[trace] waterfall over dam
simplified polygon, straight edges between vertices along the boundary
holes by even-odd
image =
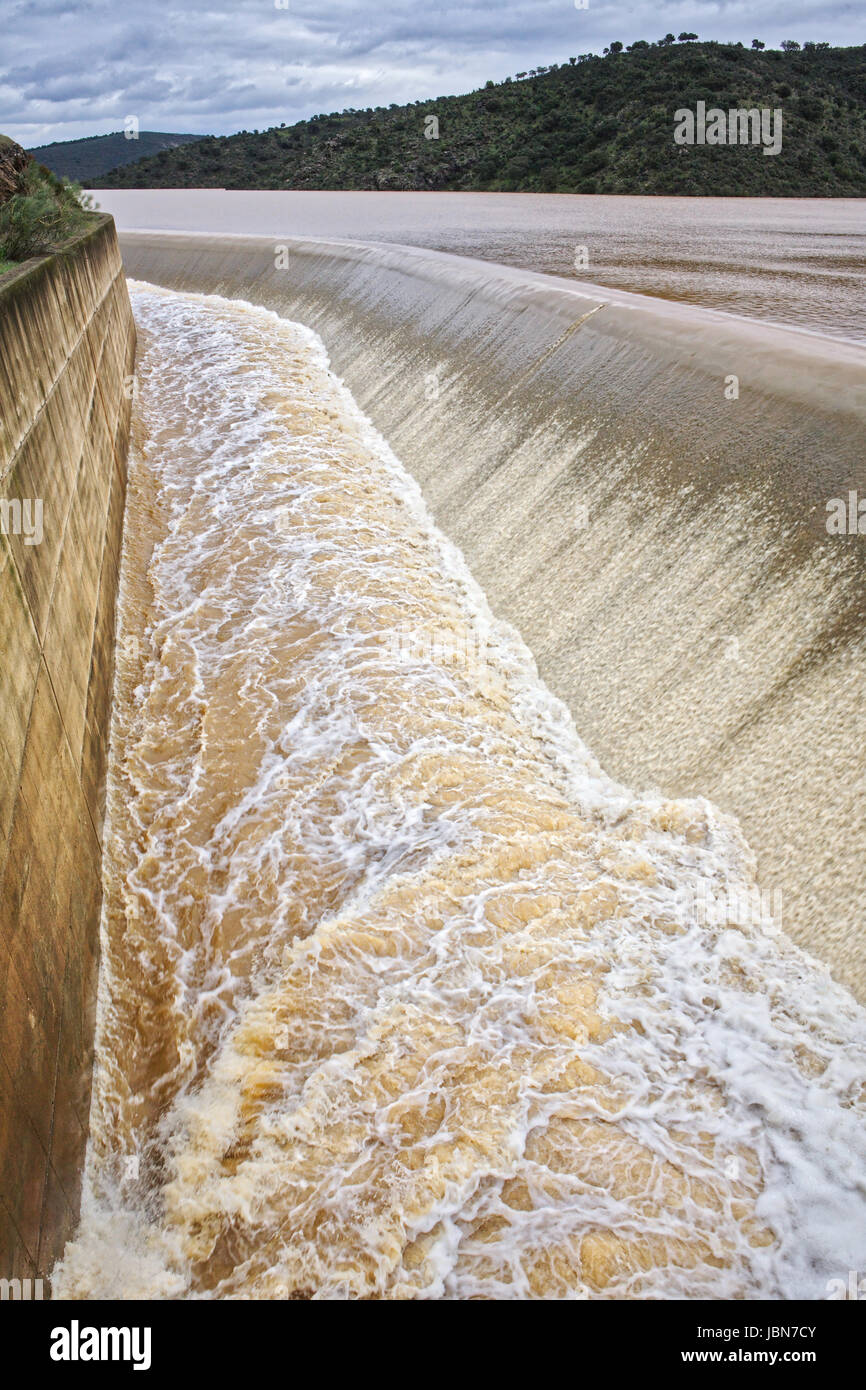
[[[81,1228],[55,1273],[55,1292],[68,1297],[820,1297],[862,1250],[866,1013],[845,987],[865,993],[856,872],[863,853],[862,550],[857,536],[828,536],[826,502],[857,488],[862,467],[863,351],[844,344],[401,248],[152,235],[122,238],[139,339],[110,772],[96,1073]]]
[[[781,897],[782,925],[791,938],[829,964],[836,977],[866,999],[862,867],[866,853],[866,537],[826,533],[829,499],[866,498],[866,354],[861,347],[712,312],[414,248],[233,236],[125,232],[120,239],[128,274],[166,286],[243,298],[313,327],[323,338],[334,369],[419,484],[438,527],[461,549],[496,614],[514,624],[531,649],[546,683],[569,707],[581,736],[609,774],[637,789],[655,787],[672,796],[702,795],[737,817],[758,860],[761,887]]]

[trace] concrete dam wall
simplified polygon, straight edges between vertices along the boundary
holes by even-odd
[[[46,1276],[77,1220],[81,1171],[88,1124],[101,897],[101,846],[118,580],[135,346],[134,326],[112,218],[102,217],[58,254],[30,261],[0,282],[0,847],[0,1239],[0,1279]]]
[[[855,345],[627,294],[409,248],[190,234],[127,233],[121,239],[127,274],[159,285],[250,300],[315,328],[358,402],[419,482],[438,525],[461,547],[496,612],[519,628],[551,689],[568,703],[583,738],[610,774],[637,788],[658,787],[671,796],[705,796],[738,817],[757,858],[766,911],[864,999],[866,995],[861,875],[866,847],[866,701],[864,697],[865,538],[857,529],[857,499],[866,498],[866,353]],[[848,524],[827,531],[842,504]]]

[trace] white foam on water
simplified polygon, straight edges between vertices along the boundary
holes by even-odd
[[[247,303],[131,285],[141,332],[139,443],[132,460],[111,762],[96,1073],[81,1227],[54,1274],[54,1294],[67,1297],[826,1297],[828,1281],[861,1267],[866,1246],[866,1012],[764,914],[746,910],[755,899],[754,861],[735,823],[707,803],[636,794],[605,777],[515,631],[495,619],[457,549],[435,528],[416,485],[329,369],[323,343],[307,329]],[[725,913],[698,910],[709,901],[733,904]]]

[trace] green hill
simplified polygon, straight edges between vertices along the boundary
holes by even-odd
[[[201,136],[196,134],[174,134],[146,131],[140,131],[137,139],[127,139],[123,132],[43,145],[29,150],[36,160],[58,175],[83,184],[90,184],[115,168],[184,144],[201,140]]]
[[[812,45],[792,51],[754,50],[735,44],[675,42],[669,39],[601,57],[589,55],[494,83],[467,95],[316,116],[298,124],[198,141],[115,170],[100,187],[222,187],[234,189],[348,189],[473,190],[711,195],[866,196],[866,46],[845,48]],[[784,142],[778,156],[764,156],[760,147],[740,145],[676,145],[673,140],[674,112],[703,102],[709,107],[782,109]],[[438,120],[438,139],[424,137],[432,116]]]

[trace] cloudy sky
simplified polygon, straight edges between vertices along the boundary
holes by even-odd
[[[755,36],[776,47],[784,39],[863,43],[862,0],[633,0],[589,0],[587,9],[577,9],[574,0],[347,0],[145,0],[128,5],[105,0],[4,0],[3,57],[0,61],[0,129],[27,146],[122,129],[125,117],[136,115],[141,129],[222,134],[293,121],[319,112],[387,104],[471,90],[486,81],[586,52],[599,52],[613,40],[657,39],[667,32],[696,31],[701,38],[750,42]]]

